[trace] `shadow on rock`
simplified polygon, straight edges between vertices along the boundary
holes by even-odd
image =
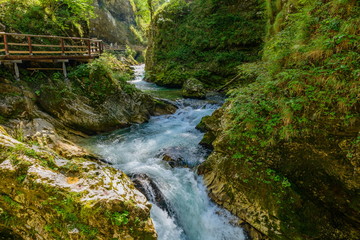
[[[139,174],[134,174],[130,175],[130,177],[133,182],[138,190],[145,195],[148,200],[149,201],[154,203],[169,214],[169,216],[174,217],[175,213],[168,202],[158,186],[157,185],[148,175],[141,173]]]

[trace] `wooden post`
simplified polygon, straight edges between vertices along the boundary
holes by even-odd
[[[20,80],[20,76],[19,69],[16,61],[14,64],[15,74],[15,78],[18,82]]]
[[[88,53],[90,57],[91,55],[91,42],[92,41],[88,40]]]
[[[99,42],[100,48],[100,54],[104,53],[103,52],[103,42]]]
[[[9,48],[7,40],[7,36],[5,33],[3,36],[4,41],[5,53],[7,55],[9,55]]]
[[[63,72],[65,80],[66,81],[68,82],[69,80],[67,75],[67,71],[65,61],[63,61],[62,64]]]
[[[32,50],[32,46],[31,37],[29,36],[27,36],[28,42],[29,51],[29,55],[33,55]]]
[[[61,47],[62,55],[65,55],[65,51],[64,40],[62,37],[60,43]]]

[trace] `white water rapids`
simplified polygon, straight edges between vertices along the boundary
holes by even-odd
[[[179,150],[184,161],[190,166],[195,166],[204,161],[205,151],[198,144],[204,135],[194,128],[204,116],[209,115],[220,106],[212,104],[205,100],[195,100],[181,99],[176,102],[178,109],[175,114],[153,117],[146,123],[139,125],[134,125],[128,129],[116,131],[110,134],[98,136],[89,143],[92,150],[103,157],[117,168],[128,174],[143,173],[150,177],[161,191],[173,213],[171,214],[161,208],[154,201],[151,213],[160,240],[241,240],[245,239],[242,229],[229,223],[235,218],[225,210],[217,206],[209,199],[201,177],[190,168],[177,167],[171,168],[168,163],[159,157],[164,150],[174,148]],[[135,67],[136,77],[132,83],[142,90],[158,90],[165,89],[143,81],[144,66]]]

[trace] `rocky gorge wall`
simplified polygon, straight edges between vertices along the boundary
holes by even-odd
[[[145,49],[144,44],[139,36],[140,29],[137,25],[136,18],[136,6],[134,6],[132,1],[128,0],[95,0],[94,3],[96,18],[90,19],[90,36],[96,37],[105,41],[106,43],[121,46],[129,45],[137,50],[141,51]]]
[[[248,232],[256,239],[358,239],[360,235],[359,228],[359,129],[359,60],[359,28],[353,27],[359,23],[359,3],[355,1],[292,1],[266,1],[266,10],[268,23],[262,61],[240,65],[238,79],[233,82],[227,103],[210,117],[204,118],[199,128],[207,131],[201,143],[214,149],[209,157],[199,168],[213,200],[229,210],[254,228]]]

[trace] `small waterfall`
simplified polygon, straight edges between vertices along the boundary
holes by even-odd
[[[193,168],[205,160],[207,152],[198,144],[204,135],[195,128],[203,116],[212,114],[219,106],[216,101],[183,99],[175,101],[179,108],[175,114],[153,117],[146,124],[134,125],[128,129],[116,131],[110,134],[98,136],[89,143],[89,147],[102,156],[108,161],[131,176],[137,186],[153,204],[151,214],[160,240],[241,240],[245,239],[242,229],[231,224],[235,219],[230,213],[214,204],[209,198],[201,176],[198,176]],[[153,90],[160,89],[156,85],[142,81],[144,73],[143,66],[135,67],[136,77],[132,83],[141,89],[149,89]],[[163,159],[165,154],[172,155],[185,162],[186,167],[171,165]]]

